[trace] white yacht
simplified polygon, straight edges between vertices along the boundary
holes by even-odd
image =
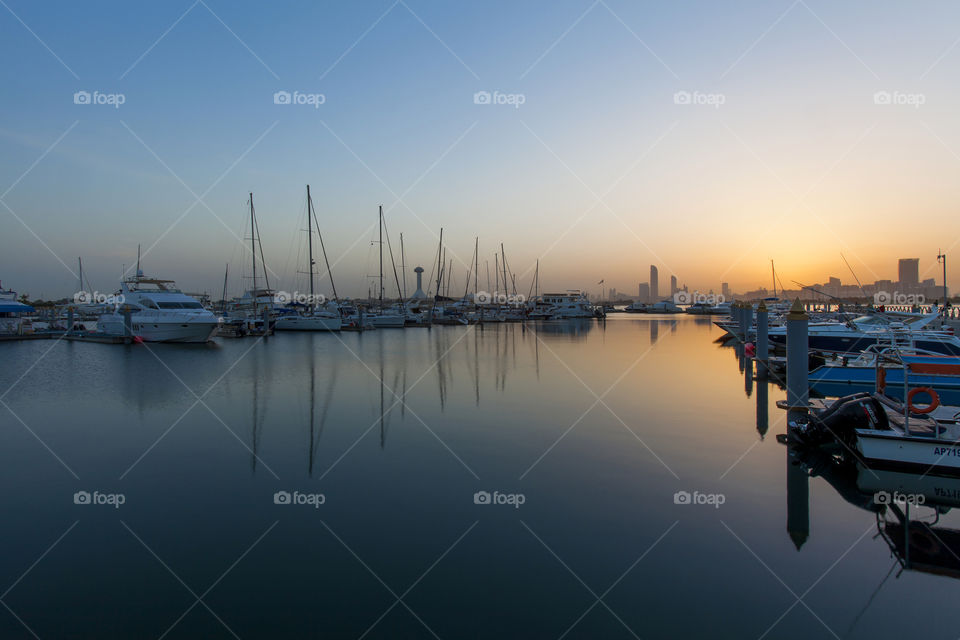
[[[118,304],[111,312],[101,315],[97,322],[99,329],[109,335],[125,336],[124,315],[129,310],[132,335],[146,342],[164,342],[201,343],[209,341],[215,334],[219,325],[217,317],[211,312],[205,309],[200,302],[177,289],[174,281],[146,278],[139,274],[134,277],[123,281],[118,296]]]
[[[565,293],[546,293],[542,295],[541,301],[546,304],[551,305],[551,317],[555,319],[578,318],[591,318],[597,315],[593,305],[590,303],[585,294],[577,290],[572,290]]]

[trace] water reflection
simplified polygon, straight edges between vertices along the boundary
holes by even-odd
[[[841,460],[819,449],[801,449],[789,446],[787,450],[787,492],[788,532],[798,551],[810,536],[809,503],[810,498],[809,483],[811,478],[823,478],[846,502],[876,516],[877,536],[885,541],[900,568],[897,577],[904,571],[916,571],[960,579],[960,530],[940,525],[941,517],[960,505],[960,479],[872,469],[855,462]]]

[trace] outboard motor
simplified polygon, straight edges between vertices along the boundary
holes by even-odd
[[[838,399],[834,404],[819,414],[811,414],[790,423],[790,434],[793,439],[807,445],[821,445],[835,440],[852,446],[855,439],[855,430],[860,429],[884,430],[889,428],[888,416],[880,402],[869,393],[858,393]]]

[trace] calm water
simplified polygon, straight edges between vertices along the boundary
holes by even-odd
[[[665,638],[958,637],[955,609],[960,583],[953,578],[899,570],[874,516],[822,479],[791,471],[791,521],[788,533],[788,454],[773,436],[785,430],[777,386],[748,386],[733,350],[713,344],[720,333],[706,318],[621,316],[600,323],[452,327],[336,335],[280,334],[265,341],[225,340],[206,346],[148,345],[128,347],[45,341],[1,344],[0,386],[10,411],[0,406],[0,474],[3,478],[0,562],[0,638],[57,638],[287,638],[330,637],[408,638]],[[677,491],[722,494],[722,504],[674,504]],[[99,500],[123,500],[123,505],[74,503],[80,490]],[[516,504],[475,504],[481,490]],[[960,528],[960,519],[949,511],[937,526]],[[275,504],[277,491],[308,504]]]

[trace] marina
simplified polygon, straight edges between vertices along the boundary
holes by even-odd
[[[83,610],[104,632],[133,636],[163,632],[190,603],[190,596],[130,533],[121,520],[190,585],[210,583],[261,534],[263,539],[205,600],[221,619],[249,634],[301,635],[317,628],[358,637],[394,600],[363,563],[393,589],[404,589],[459,538],[464,536],[405,599],[418,616],[396,609],[374,627],[373,635],[428,635],[418,617],[441,637],[458,637],[466,627],[483,636],[505,633],[558,636],[576,622],[572,633],[594,637],[651,636],[700,632],[673,593],[713,601],[754,612],[725,624],[733,636],[758,637],[772,625],[776,637],[800,638],[853,628],[858,635],[905,633],[917,626],[883,605],[884,601],[949,608],[954,592],[945,571],[905,571],[877,532],[874,486],[893,492],[911,489],[902,479],[882,483],[864,470],[857,500],[807,471],[801,489],[792,458],[772,435],[787,432],[775,382],[755,382],[746,395],[734,348],[713,346],[721,332],[708,317],[617,314],[609,319],[435,327],[432,331],[284,332],[258,341],[216,340],[209,345],[147,344],[108,348],[96,344],[32,342],[8,343],[4,386],[16,385],[3,401],[61,458],[59,462],[8,411],[1,433],[8,462],[1,473],[35,489],[5,494],[7,571],[22,571],[16,558],[37,556],[79,518],[80,522],[51,552],[40,574],[28,576],[10,594],[9,603],[44,638],[51,630],[42,612],[53,604],[74,622]],[[121,508],[76,507],[73,492],[94,490],[126,496]],[[226,633],[211,614],[196,610],[176,625],[191,635]],[[617,615],[604,611],[576,620],[594,599],[564,563],[594,589],[603,589],[628,572],[604,600]],[[767,568],[793,587],[821,581],[805,600],[814,613],[789,609],[793,599]],[[324,494],[319,507],[274,504],[276,491]],[[524,494],[521,507],[476,504],[478,491]],[[926,492],[956,507],[957,490],[928,476]],[[149,579],[136,581],[137,606],[115,608],[131,600],[132,574],[99,564],[109,555],[111,567],[134,566]],[[722,507],[683,503],[682,492],[725,495]],[[661,401],[669,387],[699,391],[687,407]],[[158,543],[184,526],[194,532],[188,549]],[[940,508],[935,533],[960,528],[955,510]],[[936,616],[922,625],[931,634],[952,632],[950,617]],[[887,537],[902,541],[902,524],[888,508]],[[909,567],[929,570],[932,559],[913,550]],[[23,627],[12,617],[2,621],[4,635],[17,638]],[[713,567],[695,580],[676,562],[682,556],[687,567]],[[90,574],[98,573],[97,595],[82,596]],[[577,419],[606,388],[603,406]],[[738,591],[723,590],[731,574],[741,575]],[[910,518],[927,518],[928,508],[911,506]],[[675,438],[680,424],[696,442]],[[260,611],[287,611],[287,615],[265,618]],[[502,586],[493,593],[483,585],[491,579]],[[848,595],[842,602],[830,595],[838,588]],[[43,354],[20,382],[15,379]]]
[[[957,124],[960,3],[738,2],[637,3],[621,0],[452,3],[426,1],[133,3],[0,0],[3,95],[0,114],[0,640],[299,640],[307,638],[460,640],[794,640],[959,639],[954,610],[960,587],[960,229],[956,213],[960,129]]]

